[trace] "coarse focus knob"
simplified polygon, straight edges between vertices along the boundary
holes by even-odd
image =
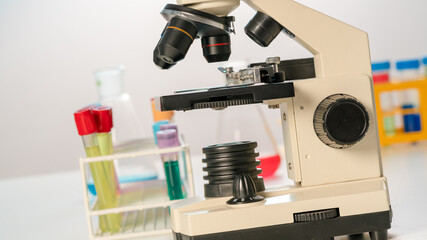
[[[362,139],[365,135],[369,127],[369,116],[365,107],[354,97],[346,94],[335,94],[324,99],[318,106],[315,112],[313,122],[315,131],[320,140],[327,145],[333,148],[342,149],[350,147]]]

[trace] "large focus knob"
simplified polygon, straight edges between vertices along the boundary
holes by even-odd
[[[346,94],[335,94],[324,99],[317,108],[314,115],[314,128],[317,135],[322,142],[331,147],[339,149],[347,148],[353,145],[362,139],[365,135],[369,127],[369,116],[364,106],[355,98]]]

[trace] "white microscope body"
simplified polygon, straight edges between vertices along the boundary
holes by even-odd
[[[314,62],[315,78],[293,81],[295,96],[286,98],[266,100],[262,103],[279,107],[282,121],[288,177],[295,182],[294,186],[282,189],[268,190],[258,193],[265,198],[262,202],[231,206],[226,203],[230,197],[208,198],[197,197],[176,203],[171,208],[173,230],[177,240],[202,240],[219,239],[223,240],[274,239],[331,239],[335,236],[371,232],[371,239],[385,240],[391,219],[391,211],[386,178],[383,175],[374,98],[368,37],[366,33],[296,2],[292,0],[243,0],[253,9],[268,15],[284,27],[285,32],[313,54]],[[363,134],[350,144],[337,141],[330,137],[334,129],[328,129],[325,116],[331,111],[332,105],[343,100],[354,101],[366,114],[367,124]],[[240,5],[238,0],[211,1],[207,0],[178,0],[178,4],[218,16],[225,16]],[[313,217],[331,209],[336,210],[337,215],[332,218]],[[298,221],[299,214],[307,217],[307,221]]]

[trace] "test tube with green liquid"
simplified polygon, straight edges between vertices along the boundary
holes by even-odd
[[[171,153],[165,153],[161,154],[162,161],[163,161],[166,179],[168,194],[170,200],[176,200],[185,198],[185,194],[183,190],[183,186],[181,182],[181,178],[180,174],[179,163],[178,161],[179,157],[178,152]],[[160,131],[156,133],[158,143],[158,147],[162,149],[165,148],[169,148],[181,146],[180,145],[177,132],[175,129],[170,129],[166,130]]]
[[[112,129],[113,125],[112,108],[106,106],[102,106],[98,107],[91,108],[94,115],[97,126],[97,138],[101,155],[109,155],[113,154],[113,149],[111,129]],[[120,194],[120,188],[118,179],[113,161],[108,161],[110,162],[105,162],[105,165],[109,171],[107,171],[108,178],[113,189],[114,189],[117,196]]]
[[[95,119],[90,107],[79,110],[74,115],[74,116],[78,132],[82,139],[87,157],[93,157],[100,156],[101,154],[96,133],[97,127]],[[108,178],[108,169],[104,162],[91,162],[89,165],[97,194],[99,209],[114,208],[117,204],[117,200],[115,192]],[[121,226],[121,214],[109,214],[100,216],[99,223],[100,229],[104,232],[114,233],[119,231]]]
[[[179,133],[177,124],[173,123],[169,123],[161,125],[160,126],[160,131],[166,130],[169,129],[173,129],[177,131],[178,137],[179,135]],[[181,156],[183,161],[183,165],[185,169],[187,168],[186,164],[185,153],[184,151],[180,152],[182,153]],[[184,171],[184,177],[187,178],[187,173],[188,172]]]

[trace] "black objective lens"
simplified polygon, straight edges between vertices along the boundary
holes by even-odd
[[[198,31],[197,27],[190,22],[186,20],[179,17],[174,17],[164,29],[162,37],[159,42],[154,51],[153,56],[153,60],[156,65],[162,69],[168,69],[184,58],[189,48],[193,42],[196,36]]]
[[[209,63],[216,62],[227,61],[229,58],[231,54],[231,42],[230,37],[227,33],[226,35],[221,35],[204,37],[201,39],[203,51],[203,54],[205,58]]]
[[[261,12],[257,12],[251,21],[246,25],[245,29],[245,33],[254,41],[261,46],[265,47],[269,46],[269,45],[280,32],[283,28],[279,23],[269,16]]]

